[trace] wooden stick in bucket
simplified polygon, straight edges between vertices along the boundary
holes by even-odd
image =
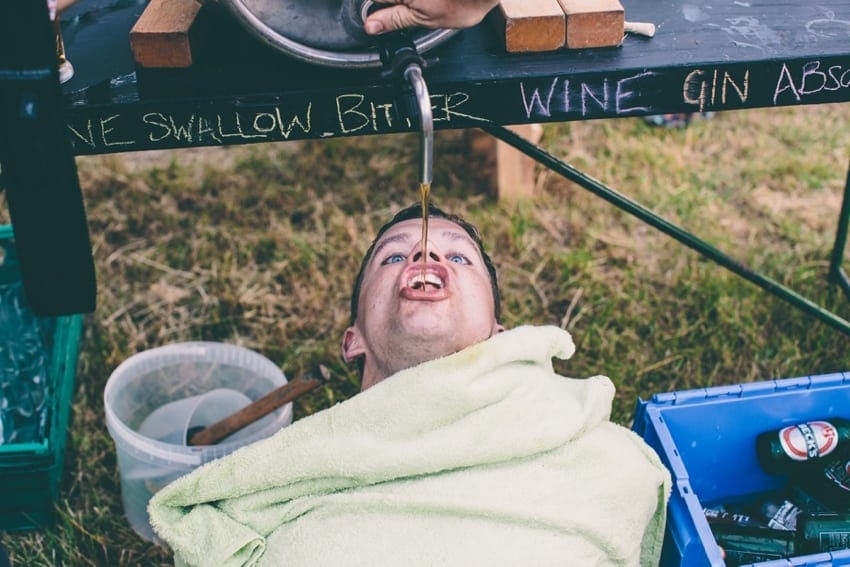
[[[321,385],[326,384],[329,379],[329,371],[321,364],[319,368],[321,378],[302,376],[272,391],[233,414],[189,436],[187,444],[193,446],[215,444],[289,402]]]

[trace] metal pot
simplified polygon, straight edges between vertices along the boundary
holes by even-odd
[[[332,67],[361,68],[382,66],[380,55],[373,38],[364,34],[363,25],[364,18],[371,10],[380,6],[370,0],[204,0],[205,3],[220,5],[229,11],[247,30],[272,47],[300,60]],[[417,51],[422,53],[438,45],[453,35],[457,30],[414,30],[411,35]]]

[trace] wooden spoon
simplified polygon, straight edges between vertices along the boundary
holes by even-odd
[[[300,396],[328,382],[329,378],[329,372],[325,366],[319,365],[320,378],[302,376],[281,386],[229,416],[204,428],[192,428],[187,433],[188,440],[187,444],[191,446],[206,445],[213,445]]]

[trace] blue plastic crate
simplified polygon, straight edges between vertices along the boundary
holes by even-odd
[[[661,562],[661,566],[724,567],[724,561],[703,512],[702,502],[726,501],[784,487],[784,477],[765,474],[758,463],[755,450],[755,438],[761,432],[812,419],[835,417],[850,417],[850,372],[657,394],[650,401],[638,400],[633,428],[659,455],[673,476],[673,490],[668,506],[668,519]],[[850,549],[836,552],[798,556],[785,560],[757,563],[758,567],[850,565]]]

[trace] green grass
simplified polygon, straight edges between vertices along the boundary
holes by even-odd
[[[296,417],[316,412],[353,395],[359,386],[356,371],[339,356],[339,338],[348,321],[348,298],[353,276],[375,230],[397,209],[417,200],[417,137],[393,136],[79,158],[78,165],[87,205],[99,286],[97,311],[87,318],[74,398],[66,471],[62,480],[56,527],[45,531],[0,536],[18,565],[154,565],[170,563],[170,553],[138,538],[123,519],[114,447],[106,430],[102,401],[104,385],[113,368],[134,353],[171,342],[198,339],[233,342],[261,352],[295,377],[322,361],[332,371],[332,385],[305,397],[296,404]],[[551,172],[538,171],[538,193],[532,201],[513,204],[495,201],[486,194],[487,171],[479,157],[469,155],[461,132],[437,132],[433,200],[479,225],[501,275],[505,325],[554,324],[570,330],[578,347],[575,357],[556,366],[568,376],[610,375],[618,388],[612,419],[629,426],[636,399],[661,392],[850,369],[850,338],[768,295]],[[715,245],[848,318],[849,300],[825,282],[848,163],[850,105],[722,113],[682,130],[655,129],[638,119],[546,125],[543,146]]]

